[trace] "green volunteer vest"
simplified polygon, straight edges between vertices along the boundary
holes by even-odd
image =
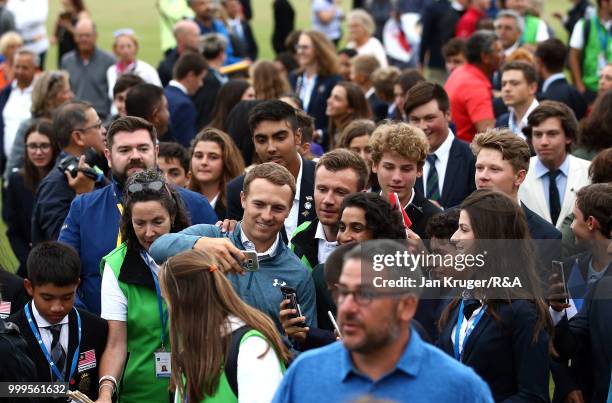
[[[598,91],[599,71],[599,55],[604,51],[607,62],[612,62],[612,37],[602,25],[597,16],[593,16],[588,23],[590,24],[589,35],[583,49],[582,78],[583,82],[587,89],[596,92]],[[598,30],[601,30],[607,39],[607,49],[602,49],[602,44],[599,37]],[[585,25],[588,22],[584,21]]]
[[[530,15],[526,15],[524,20],[525,24],[524,31],[522,37],[522,42],[525,44],[537,44],[537,35],[538,29],[540,22],[540,18]]]
[[[118,393],[118,402],[126,402],[168,403],[168,395],[169,379],[158,379],[155,374],[154,354],[161,346],[161,327],[156,292],[146,287],[124,283],[118,279],[127,251],[127,245],[123,243],[104,257],[101,262],[102,271],[107,263],[109,265],[118,281],[120,288],[128,300],[127,315],[127,346],[128,356],[122,380],[120,382]],[[169,352],[169,336],[168,329],[165,329],[166,348]]]
[[[201,403],[238,403],[238,398],[234,393],[228,381],[225,371],[222,369],[221,377],[219,379],[219,383],[217,391],[212,397],[204,397]],[[250,337],[259,337],[265,340],[265,336],[257,330],[252,329],[245,333],[240,341],[240,345]],[[177,391],[174,402],[177,403],[184,403],[185,401]],[[285,371],[285,365],[281,362],[280,364],[283,372]]]
[[[300,260],[305,267],[311,272],[313,268],[305,255],[300,256],[296,253],[294,244],[290,242],[290,250],[296,254],[300,259]],[[292,238],[296,236],[297,234],[302,232],[304,231],[311,225],[312,221],[305,221],[296,228],[293,233]],[[314,240],[315,243],[318,240]]]

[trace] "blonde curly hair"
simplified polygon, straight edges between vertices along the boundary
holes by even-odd
[[[429,150],[429,144],[426,136],[422,130],[416,127],[403,122],[384,123],[377,127],[370,138],[369,144],[372,150],[371,157],[374,165],[378,164],[382,160],[383,154],[388,152],[395,153],[406,159],[416,163],[418,168],[422,168]]]

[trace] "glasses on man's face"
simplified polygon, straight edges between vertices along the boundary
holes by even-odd
[[[395,298],[402,297],[407,295],[407,291],[403,290],[381,290],[373,288],[359,288],[355,290],[351,290],[347,287],[337,283],[332,293],[336,301],[338,306],[344,302],[349,295],[352,296],[355,303],[360,306],[368,306],[373,300],[381,298]]]
[[[75,131],[86,132],[92,129],[96,129],[97,130],[101,129],[101,128],[103,124],[101,120],[99,120],[96,124],[83,128],[79,128],[75,129]]]
[[[164,182],[157,180],[155,181],[142,183],[138,182],[130,184],[127,189],[128,193],[131,194],[141,192],[147,190],[156,191],[160,191],[164,186]]]
[[[42,152],[46,152],[50,150],[51,148],[51,144],[49,143],[27,143],[26,146],[28,150],[34,152],[38,150]]]

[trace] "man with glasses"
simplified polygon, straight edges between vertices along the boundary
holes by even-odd
[[[272,402],[341,401],[355,400],[368,394],[378,399],[405,401],[407,396],[422,402],[493,402],[489,387],[471,369],[445,355],[439,350],[423,341],[410,325],[417,308],[419,291],[417,287],[376,287],[386,280],[394,281],[409,279],[420,285],[422,276],[418,267],[415,271],[396,265],[386,265],[378,272],[376,266],[380,256],[387,258],[409,253],[404,244],[389,240],[377,240],[361,243],[343,257],[342,271],[336,289],[335,295],[338,308],[338,321],[342,342],[304,353],[297,358],[286,373]]]
[[[32,231],[32,241],[34,245],[40,242],[58,239],[61,226],[70,208],[70,204],[76,195],[91,192],[96,185],[103,186],[107,183],[102,175],[87,175],[80,170],[74,177],[59,166],[70,157],[76,157],[78,161],[78,168],[91,171],[90,166],[86,163],[85,152],[91,149],[101,155],[104,151],[104,136],[106,131],[103,127],[100,119],[91,104],[81,101],[72,101],[58,108],[53,123],[53,130],[61,150],[54,167],[48,175],[41,181],[36,194],[33,208]],[[73,165],[77,164],[76,160]]]
[[[103,188],[76,198],[72,203],[59,235],[59,241],[71,245],[79,252],[83,266],[77,304],[96,314],[100,314],[101,292],[101,280],[99,265],[102,258],[122,242],[119,232],[119,222],[123,212],[122,201],[123,188],[127,178],[135,173],[156,167],[158,150],[156,132],[154,126],[144,119],[131,116],[116,119],[109,128],[106,139],[105,155],[112,172],[112,183]],[[207,200],[201,195],[177,186],[176,190],[185,206],[192,223],[197,224],[205,223],[214,224],[217,220],[216,215]],[[149,186],[160,186],[153,183]]]

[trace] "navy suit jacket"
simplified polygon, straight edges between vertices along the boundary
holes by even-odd
[[[438,201],[444,208],[460,205],[462,201],[476,189],[475,182],[475,158],[468,144],[456,138],[452,142],[441,195]],[[417,189],[423,194],[425,194],[424,181],[421,176],[416,182]]]
[[[323,77],[317,75],[316,81],[312,91],[310,101],[306,112],[315,119],[315,128],[318,130],[322,130],[324,134],[322,144],[326,147],[328,143],[326,136],[328,128],[328,119],[326,112],[327,100],[331,94],[333,88],[341,79],[340,75],[335,75]],[[300,83],[302,75],[292,72],[289,76],[289,80],[293,90],[298,93]]]
[[[170,114],[170,118],[169,133],[171,137],[175,138],[178,143],[188,148],[192,140],[196,133],[196,109],[190,97],[178,88],[170,85],[167,85],[164,90],[168,103],[168,107]]]
[[[576,88],[569,84],[565,78],[560,78],[550,83],[550,84],[545,92],[541,93],[540,100],[551,100],[563,103],[569,106],[574,112],[578,120],[582,119],[585,116],[587,108],[587,104],[583,96],[578,91]]]
[[[497,320],[485,313],[470,335],[464,347],[460,362],[469,366],[488,383],[496,402],[549,402],[548,377],[549,371],[548,332],[540,330],[537,341],[533,343],[533,332],[537,317],[534,302],[525,300],[515,300],[510,303],[501,303],[496,306]],[[449,314],[447,323],[441,331],[438,346],[454,358],[454,346],[453,342],[455,335],[452,331],[458,322],[458,304]]]
[[[314,185],[315,163],[308,160],[302,159],[302,175],[300,188],[299,203],[298,226],[307,221],[311,221],[315,219],[316,215],[314,207]],[[243,189],[244,178],[244,174],[230,181],[227,185],[227,219],[242,220],[244,211],[241,205],[240,198],[240,193]],[[283,239],[288,235],[282,229]]]
[[[505,112],[497,117],[496,120],[495,127],[498,128],[508,128],[509,126],[509,112]]]

